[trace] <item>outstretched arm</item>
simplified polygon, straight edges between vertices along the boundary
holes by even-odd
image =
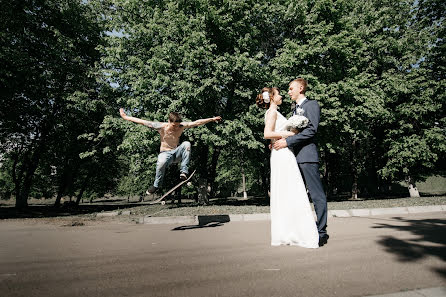
[[[158,129],[162,128],[163,123],[158,122],[154,122],[141,119],[134,117],[133,117],[126,115],[123,108],[120,109],[120,114],[123,119],[146,126],[151,128]]]
[[[219,116],[216,117],[204,119],[200,119],[193,122],[182,122],[181,124],[184,128],[188,128],[197,127],[206,124],[210,122],[217,122],[221,120],[221,117]]]

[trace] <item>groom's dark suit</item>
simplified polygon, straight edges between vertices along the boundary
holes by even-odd
[[[304,110],[304,116],[309,119],[308,125],[304,130],[297,134],[286,138],[287,146],[293,150],[294,150],[297,162],[302,173],[307,188],[314,205],[315,210],[317,217],[317,225],[320,238],[326,234],[327,234],[327,201],[320,178],[319,169],[319,160],[316,142],[316,134],[320,119],[320,108],[317,101],[305,99],[299,107]]]

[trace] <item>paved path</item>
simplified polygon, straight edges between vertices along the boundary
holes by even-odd
[[[200,225],[194,224],[158,224],[154,225],[113,223],[84,226],[68,227],[46,224],[35,224],[14,220],[0,222],[0,296],[207,296],[293,296],[364,296],[389,294],[404,291],[405,297],[422,295],[406,295],[419,292],[413,290],[428,289],[441,293],[446,285],[446,212],[430,213],[363,217],[329,218],[329,230],[331,237],[328,244],[320,249],[312,250],[296,247],[270,247],[269,242],[270,221],[232,222],[204,222]]]

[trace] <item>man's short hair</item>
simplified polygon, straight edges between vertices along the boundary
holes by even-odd
[[[290,84],[294,82],[296,82],[302,85],[303,87],[302,93],[305,94],[305,93],[307,89],[308,84],[306,80],[303,78],[298,78],[294,79],[291,83],[290,81]]]
[[[176,122],[180,123],[182,120],[180,114],[176,112],[170,112],[168,118],[169,122]]]

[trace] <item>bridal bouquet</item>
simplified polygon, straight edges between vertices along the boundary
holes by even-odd
[[[304,115],[303,117],[304,110],[300,108],[299,108],[296,110],[296,114],[291,117],[288,119],[285,127],[286,129],[291,131],[296,130],[301,130],[306,127],[307,127],[309,120]]]

